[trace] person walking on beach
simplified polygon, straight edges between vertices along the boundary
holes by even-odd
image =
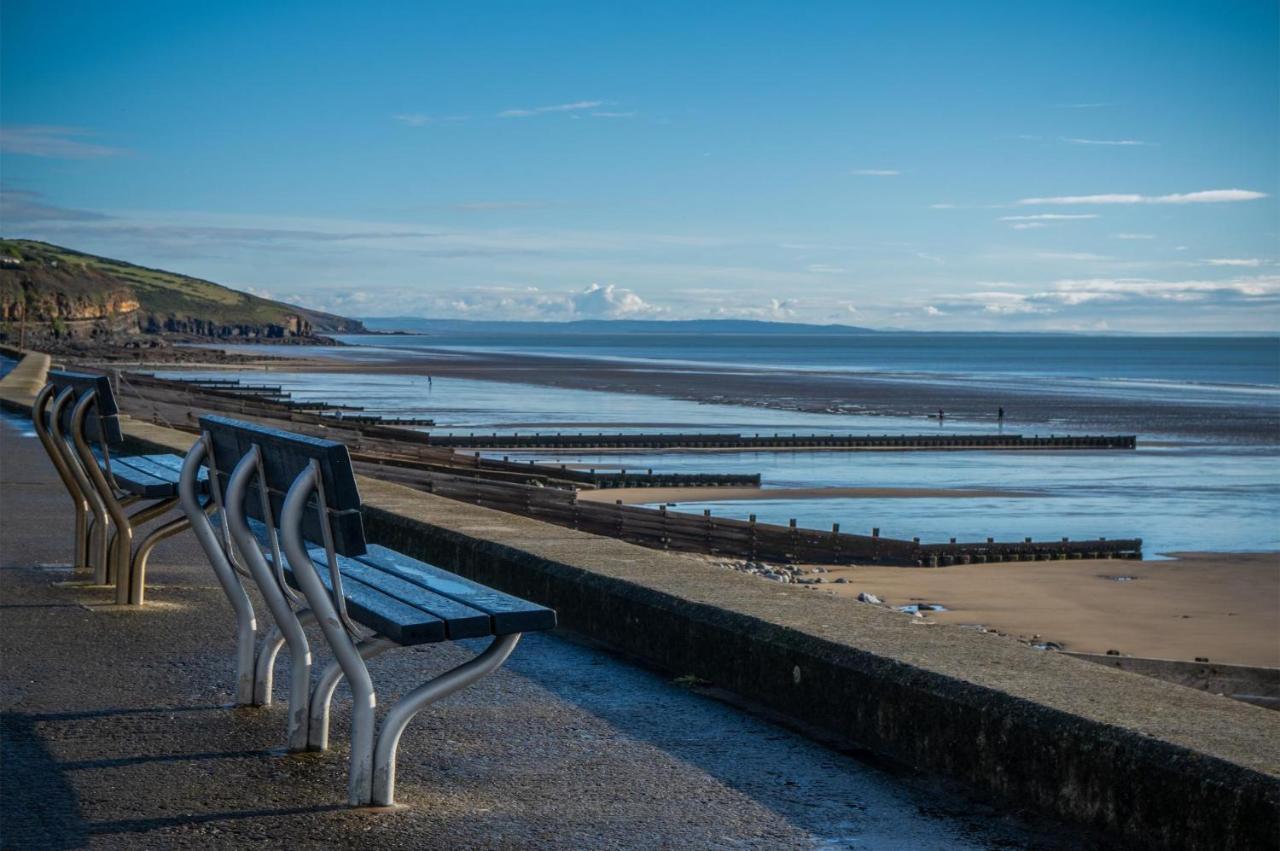
[[[1004,422],[1005,414],[1004,408],[1001,405],[998,409],[997,416],[999,426],[1002,431]]]
[[[937,417],[940,425],[943,423],[945,416],[943,409],[939,408]]]

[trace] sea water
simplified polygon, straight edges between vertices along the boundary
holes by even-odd
[[[760,472],[765,488],[962,488],[1035,494],[948,498],[700,499],[675,508],[781,524],[794,517],[801,526],[867,533],[877,526],[883,535],[929,541],[1037,538],[1144,538],[1147,553],[1187,550],[1248,551],[1280,549],[1280,448],[1270,443],[1225,444],[1183,438],[1140,441],[1137,452],[677,452],[612,454],[495,452],[490,455],[601,467],[651,468],[668,472]],[[669,367],[685,364],[860,371],[894,380],[975,382],[1095,394],[1155,394],[1175,400],[1280,405],[1280,341],[1275,338],[1153,338],[914,334],[837,337],[817,347],[809,334],[804,346],[789,338],[728,339],[691,340],[685,335],[626,335],[611,341],[535,335],[530,340],[457,338],[417,335],[345,338],[358,347],[300,352],[347,360],[399,358],[411,352],[445,358],[479,350],[650,361]],[[536,431],[551,432],[723,431],[745,433],[938,433],[939,424],[919,418],[795,412],[622,393],[441,377],[273,370],[266,379],[260,372],[247,382],[281,384],[298,399],[358,404],[371,413],[434,418],[441,433]],[[944,433],[991,432],[993,424],[948,418]]]

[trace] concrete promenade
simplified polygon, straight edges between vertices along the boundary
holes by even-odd
[[[431,848],[1087,848],[1094,842],[1053,824],[1022,821],[901,774],[891,774],[559,635],[529,636],[501,672],[426,712],[410,726],[401,745],[399,797],[408,808],[386,814],[345,808],[347,693],[343,686],[335,703],[334,750],[326,754],[285,755],[283,707],[231,710],[232,617],[204,557],[188,534],[160,545],[149,571],[150,602],[142,609],[115,608],[108,589],[87,586],[66,567],[72,549],[69,501],[22,418],[5,411],[0,426],[0,692],[4,772],[0,777],[0,843],[5,848],[195,848],[282,847]],[[383,704],[466,655],[458,646],[427,646],[381,657],[370,664]],[[287,665],[277,670],[277,696],[287,689]]]

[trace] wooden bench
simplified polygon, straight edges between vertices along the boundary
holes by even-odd
[[[392,550],[366,542],[360,511],[361,505],[349,454],[343,444],[219,416],[201,417],[201,436],[185,459],[180,485],[182,503],[238,618],[237,701],[257,706],[271,702],[272,672],[279,649],[288,646],[291,670],[287,736],[290,750],[326,750],[328,743],[329,708],[336,685],[345,675],[353,694],[349,799],[351,805],[392,805],[394,798],[396,749],[404,728],[421,709],[494,671],[512,652],[522,633],[555,627],[555,611],[493,589]],[[364,660],[393,648],[481,637],[494,639],[487,649],[467,662],[409,692],[390,708],[375,739],[375,691]],[[312,684],[310,648],[304,626],[317,624],[335,658]],[[276,625],[260,635],[240,574],[252,577]],[[196,475],[208,470],[211,502],[201,500]]]
[[[172,454],[138,455],[112,454],[125,442],[119,420],[120,411],[108,376],[55,370],[48,373],[48,382],[36,397],[32,410],[33,426],[72,499],[75,513],[75,568],[91,570],[96,584],[115,584],[117,604],[142,605],[145,591],[145,568],[150,553],[157,543],[188,528],[189,522],[183,514],[153,529],[133,551],[135,529],[178,506],[178,481],[183,458]],[[130,515],[125,508],[140,502],[143,506]],[[201,478],[195,485],[203,490],[205,483]]]

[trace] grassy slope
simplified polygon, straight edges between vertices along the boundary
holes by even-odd
[[[226,324],[283,324],[286,315],[299,314],[310,320],[317,331],[342,330],[352,325],[352,320],[258,297],[200,279],[166,271],[153,269],[31,240],[0,240],[0,252],[22,256],[33,280],[40,284],[47,282],[70,294],[93,295],[111,282],[116,282],[134,292],[145,313],[166,316],[207,318]],[[41,266],[46,274],[35,274]]]

